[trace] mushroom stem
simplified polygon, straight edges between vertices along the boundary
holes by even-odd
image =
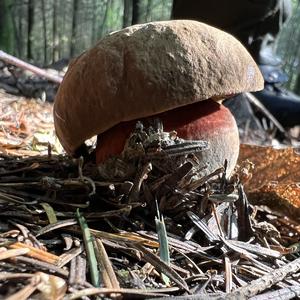
[[[228,109],[222,105],[212,100],[206,100],[158,114],[141,120],[146,125],[151,124],[151,120],[158,118],[162,121],[164,127],[164,131],[170,131],[175,130],[180,138],[188,140],[203,140],[208,141],[210,145],[210,149],[200,154],[201,163],[208,165],[207,172],[212,172],[224,164],[225,159],[228,159],[229,171],[232,171],[236,163],[239,151],[239,139],[237,126],[234,118]],[[98,136],[96,155],[97,165],[103,162],[109,157],[113,155],[117,155],[121,153],[124,147],[126,140],[134,129],[137,120],[127,122],[123,122],[117,125]]]

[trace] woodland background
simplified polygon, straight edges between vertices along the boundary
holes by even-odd
[[[172,6],[172,0],[0,0],[0,49],[36,65],[43,67],[50,66],[59,67],[58,62],[65,62],[93,45],[102,37],[108,33],[133,24],[159,20],[169,20]],[[293,16],[283,27],[277,43],[277,53],[283,60],[284,69],[289,75],[289,81],[286,86],[300,95],[300,1],[293,0]]]

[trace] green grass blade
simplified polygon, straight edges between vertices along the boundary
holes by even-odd
[[[156,228],[158,236],[160,255],[160,259],[163,261],[168,265],[170,265],[170,257],[168,241],[166,228],[165,225],[163,216],[160,213],[158,207],[157,208],[157,216],[155,219]],[[164,282],[166,285],[170,285],[170,279],[164,274],[162,274],[162,278]]]
[[[91,277],[92,284],[96,287],[100,287],[100,273],[98,269],[98,266],[94,248],[93,241],[94,237],[91,234],[87,223],[84,217],[80,214],[79,209],[77,209],[76,214],[79,223],[82,231],[85,248],[89,265],[90,269]]]

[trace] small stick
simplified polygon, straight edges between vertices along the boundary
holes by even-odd
[[[109,258],[105,248],[101,240],[102,239],[96,238],[98,239],[95,239],[96,246],[95,248],[99,251],[96,251],[96,255],[100,268],[99,268],[102,274],[103,282],[106,286],[106,287],[116,289],[120,289],[120,285],[115,273],[111,262]],[[111,294],[110,297],[112,298],[116,298],[119,294]]]
[[[134,181],[134,184],[129,194],[129,198],[128,203],[138,202],[139,195],[142,183],[146,179],[148,175],[152,170],[152,164],[149,162],[148,162],[144,165],[143,165],[141,169],[137,172],[136,177]]]
[[[59,259],[59,257],[53,254],[34,247],[20,242],[16,242],[16,243],[9,245],[9,248],[16,249],[25,249],[30,251],[26,252],[27,256],[34,258],[41,261],[46,262],[50,264],[56,264]]]
[[[233,297],[251,297],[256,295],[260,293],[283,280],[288,276],[294,274],[300,270],[300,257],[291,262],[255,280],[254,280],[249,284],[240,288],[229,294],[227,299],[237,299]]]
[[[229,257],[225,256],[224,256],[225,274],[225,285],[226,293],[227,293],[231,292],[232,288],[232,266]]]
[[[45,78],[49,80],[50,81],[60,84],[62,82],[62,78],[61,76],[53,75],[46,71],[31,64],[25,62],[13,56],[8,54],[1,50],[0,51],[0,60],[2,60],[8,63],[18,67],[29,71],[35,74]]]
[[[24,249],[15,249],[5,250],[5,252],[2,252],[2,248],[0,251],[0,261],[10,258],[15,257],[20,255],[24,255],[28,253],[31,250],[27,248],[22,248]],[[0,280],[2,279],[0,275]]]
[[[280,289],[275,291],[268,292],[257,296],[251,297],[251,299],[249,300],[259,300],[278,299],[295,299],[300,297],[300,287],[299,285],[295,285],[293,286],[289,286],[285,288]]]
[[[284,128],[270,112],[253,94],[246,92],[248,93],[245,93],[246,96],[249,101],[250,102],[262,111],[273,123],[278,130],[286,135],[287,134]]]
[[[52,264],[35,259],[22,256],[20,256],[11,258],[12,263],[20,264],[24,264],[22,263],[28,264],[35,267],[36,268],[40,268],[48,271],[49,272],[55,273],[61,277],[67,278],[69,276],[69,272],[66,270],[62,268],[60,268]]]
[[[36,290],[41,281],[39,276],[37,275],[36,275],[31,278],[29,283],[24,287],[18,291],[14,294],[6,298],[8,300],[25,300],[30,298],[30,297]]]

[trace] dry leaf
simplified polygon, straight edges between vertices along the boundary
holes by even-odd
[[[291,148],[279,149],[275,149],[271,147],[265,147],[249,145],[241,145],[239,161],[239,165],[243,166],[247,160],[253,163],[254,167],[252,170],[252,178],[244,184],[250,201],[254,204],[262,204],[267,205],[282,213],[294,216],[300,216],[300,156],[295,149]]]
[[[265,147],[250,145],[241,145],[240,149],[239,164],[248,159],[250,162],[254,163],[254,167],[252,179],[248,182],[246,186],[247,190],[256,189],[269,183],[273,181],[276,181],[281,184],[285,183],[286,184],[300,182],[300,156],[295,149],[291,148],[279,149],[275,149],[271,147]]]
[[[249,198],[253,204],[260,205],[267,205],[274,210],[275,210],[284,215],[296,217],[300,217],[300,183],[288,184],[269,183],[265,185],[258,189],[250,191],[248,194]]]
[[[62,148],[58,142],[54,132],[52,110],[53,104],[51,103],[17,97],[13,97],[0,91],[0,153],[2,153],[14,155],[14,153],[21,155],[36,155],[37,153],[44,154],[48,154],[48,143],[51,145],[53,153],[62,153]]]

